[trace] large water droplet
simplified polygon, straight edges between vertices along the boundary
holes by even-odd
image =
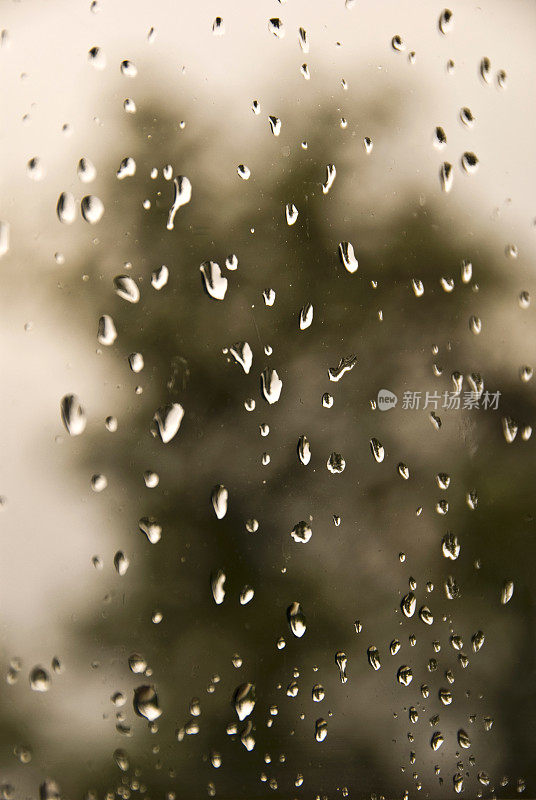
[[[162,529],[154,517],[146,516],[139,520],[138,525],[140,531],[144,533],[151,544],[156,544],[161,540]]]
[[[439,19],[439,30],[445,35],[451,31],[453,27],[453,13],[450,9],[446,8],[441,12]]]
[[[229,349],[229,351],[236,361],[243,369],[246,374],[249,374],[253,360],[253,354],[249,342],[241,341],[232,345]]]
[[[81,202],[81,212],[84,220],[90,224],[97,224],[101,219],[104,213],[104,205],[100,199],[94,195],[86,195]]]
[[[367,655],[370,666],[376,671],[380,669],[381,665],[379,653],[378,649],[374,646],[370,646],[367,651]]]

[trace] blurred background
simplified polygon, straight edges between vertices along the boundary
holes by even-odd
[[[201,2],[4,2],[0,54],[1,114],[2,434],[0,583],[2,618],[0,792],[3,798],[154,798],[369,797],[534,796],[535,636],[533,447],[534,385],[534,144],[536,125],[529,88],[534,78],[536,7],[520,1],[459,2],[448,10],[429,2],[205,0]],[[498,409],[441,409],[444,392],[500,392]],[[180,429],[168,444],[150,433],[154,412],[174,402],[185,409]],[[82,435],[71,436],[61,420],[60,401],[76,394],[88,420]],[[135,688],[154,686],[161,715],[150,721],[134,711]],[[211,259],[228,282],[223,300],[209,294],[199,267]],[[236,688],[253,683],[256,701],[251,715],[241,721],[232,702]],[[439,410],[403,408],[404,392],[440,393]],[[187,176],[193,191],[168,228],[176,177]],[[281,399],[270,405],[262,395],[260,375],[274,369],[282,382]],[[306,618],[305,635],[294,637],[286,612],[298,602]],[[227,513],[219,520],[210,496],[221,483],[228,491]],[[340,242],[351,242],[359,268],[348,272],[339,254]],[[399,403],[386,413],[376,407],[381,388],[396,393]],[[232,353],[246,341],[254,358],[247,374]],[[118,337],[98,340],[99,318],[111,316]],[[161,527],[161,539],[152,544],[138,525],[144,518]],[[350,355],[358,360],[337,382],[327,373]],[[313,530],[309,542],[296,542],[290,533],[303,520]],[[310,441],[311,459],[304,465],[296,452],[301,435]],[[118,275],[130,278],[131,303],[116,292]],[[326,468],[332,452],[345,459],[342,473]],[[299,312],[313,305],[312,325],[301,329]],[[409,592],[416,598],[412,617],[400,607]],[[440,169],[449,163],[448,193],[441,186]],[[223,603],[212,580],[225,573]],[[396,678],[401,667],[412,668],[408,686]],[[341,682],[336,655],[346,661],[347,682]],[[337,168],[327,192],[327,165]],[[383,449],[375,459],[371,439]]]

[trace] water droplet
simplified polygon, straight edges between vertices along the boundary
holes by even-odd
[[[90,224],[97,224],[101,219],[105,210],[104,205],[98,197],[94,195],[86,195],[81,202],[81,212],[84,220]]]
[[[100,344],[105,346],[109,346],[113,344],[117,337],[117,331],[112,317],[108,315],[102,315],[99,319],[98,324],[97,339]]]
[[[246,374],[249,374],[253,360],[253,354],[249,342],[241,341],[232,345],[229,349],[229,351],[236,361],[243,369]]]
[[[91,479],[91,486],[94,492],[99,493],[103,491],[103,490],[107,488],[108,482],[106,476],[102,474],[94,474]]]
[[[192,196],[192,185],[189,179],[185,176],[181,175],[173,179],[174,191],[174,198],[168,215],[167,226],[166,224],[167,230],[173,230],[175,216],[179,208],[189,203]]]
[[[393,36],[391,42],[392,47],[394,51],[403,52],[406,48],[406,46],[402,39],[400,35],[396,34],[398,35]]]
[[[370,439],[370,445],[371,451],[377,463],[381,463],[384,459],[385,454],[383,445],[375,438]]]
[[[485,83],[490,84],[491,82],[491,63],[489,57],[483,57],[480,62],[479,70],[482,78]]]
[[[282,387],[282,382],[275,370],[267,368],[261,374],[261,389],[264,399],[270,404],[276,403],[280,398]]]
[[[299,27],[298,33],[299,43],[302,51],[307,54],[309,51],[309,44],[306,31],[303,27]]]
[[[514,582],[511,580],[505,580],[502,587],[500,601],[503,606],[510,602],[514,592]]]
[[[349,273],[355,273],[358,268],[358,261],[355,255],[353,246],[350,242],[344,241],[339,244],[339,256],[342,263]]]
[[[68,433],[72,436],[80,435],[85,430],[87,419],[83,408],[77,396],[73,394],[63,396],[60,404],[61,416],[63,423]]]
[[[152,722],[161,716],[162,712],[159,707],[158,698],[154,686],[148,685],[143,685],[134,689],[134,695],[133,704],[136,714]]]
[[[161,526],[157,522],[155,518],[150,516],[145,516],[138,521],[138,526],[141,532],[145,534],[148,540],[151,544],[155,544],[159,542],[161,538],[162,530]]]
[[[106,57],[104,53],[100,47],[94,46],[88,52],[88,61],[95,69],[99,70],[103,70],[106,66]]]
[[[129,560],[123,551],[117,551],[114,557],[114,566],[117,572],[120,576],[124,576],[128,569],[130,563]]]
[[[125,157],[121,162],[116,174],[117,179],[122,180],[128,177],[134,176],[136,172],[136,164],[135,160],[131,157]]]
[[[472,128],[474,126],[476,119],[473,114],[471,110],[467,107],[462,107],[460,110],[460,119],[463,124],[468,128]]]
[[[422,281],[416,278],[412,279],[412,286],[416,297],[421,297],[424,293],[424,285]]]
[[[322,395],[322,403],[323,407],[327,408],[331,408],[333,406],[334,400],[332,396],[328,393],[327,392]]]
[[[221,269],[217,263],[212,261],[206,261],[201,264],[200,268],[203,278],[205,289],[210,297],[216,300],[223,300],[227,291],[228,285],[228,281],[226,277],[222,275]]]
[[[221,483],[213,488],[211,496],[211,500],[214,511],[218,519],[223,519],[227,513],[228,499],[228,490]]]
[[[255,695],[255,685],[251,683],[244,683],[239,686],[236,689],[233,696],[233,705],[240,721],[244,721],[253,712],[256,700]]]
[[[249,180],[251,173],[250,169],[245,165],[243,164],[239,164],[237,168],[237,174],[244,180]]]
[[[445,35],[451,31],[453,27],[453,12],[449,9],[445,8],[441,13],[439,20],[439,30]]]
[[[343,684],[347,682],[348,678],[346,673],[347,663],[348,660],[346,654],[342,651],[338,651],[335,656],[335,662],[339,670],[339,675],[340,679]]]
[[[333,451],[330,455],[327,462],[327,468],[330,473],[335,474],[339,474],[343,472],[345,468],[346,464],[345,460],[340,453]]]
[[[371,138],[369,137],[364,137],[363,141],[363,145],[366,153],[369,154],[372,152],[373,148],[373,142]]]
[[[97,173],[95,166],[93,164],[88,158],[82,157],[79,161],[77,165],[77,173],[79,180],[83,183],[89,183],[93,181],[96,177]]]
[[[470,748],[471,744],[469,737],[466,732],[462,729],[460,729],[457,734],[457,738],[459,746],[465,749]]]
[[[315,738],[317,742],[321,742],[326,739],[328,730],[327,725],[327,721],[322,718],[318,718],[315,723]]]
[[[310,461],[311,457],[311,453],[310,444],[306,436],[304,435],[299,437],[297,448],[298,456],[302,464],[307,465]]]
[[[444,741],[444,738],[441,732],[437,731],[432,735],[430,744],[433,750],[436,751],[441,747]]]
[[[299,521],[294,527],[291,532],[291,535],[294,541],[300,543],[307,543],[310,539],[312,535],[312,529],[308,523],[304,521]]]
[[[337,366],[333,368],[328,368],[328,375],[331,382],[338,382],[342,378],[345,373],[351,371],[357,363],[357,356],[353,355],[341,358]]]
[[[398,669],[397,674],[397,679],[400,684],[407,686],[412,682],[413,676],[411,668],[407,665],[403,665]]]
[[[135,65],[132,61],[128,60],[123,60],[120,65],[120,70],[123,75],[127,77],[132,78],[136,77],[138,73],[137,69]]]
[[[114,278],[113,284],[114,282],[115,291],[117,295],[128,302],[135,304],[139,302],[140,296],[139,288],[133,278],[127,275],[119,275]]]
[[[294,225],[298,218],[298,210],[296,206],[292,203],[287,203],[285,208],[286,220],[288,225],[290,226]]]
[[[166,265],[162,265],[152,272],[151,283],[154,289],[158,291],[162,289],[167,283],[169,278],[169,271]]]
[[[435,130],[433,142],[436,149],[441,150],[446,146],[447,142],[447,137],[445,132],[443,128],[438,125]]]
[[[321,702],[325,696],[325,692],[324,687],[320,684],[315,684],[312,689],[312,698],[314,702]]]
[[[375,670],[379,670],[381,666],[379,652],[376,646],[370,646],[367,651],[367,655],[370,666]]]
[[[266,306],[270,307],[274,305],[276,294],[272,288],[263,290],[263,298]]]
[[[223,570],[218,570],[211,575],[211,589],[214,601],[218,605],[223,603],[225,596],[225,590],[224,585],[226,580],[226,576]]]
[[[505,89],[507,85],[507,73],[503,70],[502,69],[497,72],[497,74],[496,78],[498,87],[502,89]]]
[[[65,224],[72,224],[76,217],[76,206],[73,194],[69,192],[62,192],[59,197],[56,208],[58,219]]]
[[[144,367],[144,359],[142,353],[131,353],[128,357],[129,365],[133,373],[138,373],[142,371]]]
[[[469,174],[474,174],[477,170],[479,161],[476,155],[473,152],[467,151],[463,153],[461,161],[462,166],[465,171]]]
[[[277,18],[270,18],[268,24],[268,28],[271,33],[278,38],[284,38],[285,32],[281,19]]]
[[[27,171],[30,178],[35,181],[39,181],[43,179],[45,175],[45,170],[43,165],[41,159],[37,157],[32,157],[27,163]]]
[[[442,550],[444,557],[451,560],[455,560],[458,558],[461,548],[457,536],[451,532],[447,532],[442,540]]]
[[[400,641],[397,639],[393,639],[390,644],[390,652],[392,656],[396,655],[399,651],[401,647]]]
[[[287,609],[287,617],[290,628],[292,632],[297,638],[301,638],[306,631],[306,620],[301,605],[295,601]]]
[[[452,188],[454,174],[453,176],[452,164],[448,162],[444,162],[441,166],[439,176],[440,174],[440,181],[441,187],[444,192],[448,193]]]
[[[155,412],[151,429],[151,433],[156,437],[158,436],[164,444],[168,443],[174,438],[180,427],[184,414],[184,410],[180,404],[176,403],[172,403],[165,406],[161,407]]]
[[[416,596],[411,592],[404,596],[401,602],[401,607],[402,611],[407,618],[411,618],[414,614],[416,609]]]
[[[212,31],[215,36],[223,36],[225,32],[225,27],[224,22],[222,18],[218,16],[215,19],[212,26]]]
[[[336,168],[334,164],[328,164],[326,167],[326,179],[322,186],[322,190],[324,195],[328,194],[328,193],[332,186],[336,176]]]
[[[49,674],[40,666],[34,667],[30,673],[29,679],[32,690],[43,693],[49,690],[51,682]]]
[[[430,609],[426,606],[422,606],[419,611],[419,615],[421,620],[428,625],[432,625],[434,621],[434,618]]]
[[[271,115],[268,117],[271,133],[276,137],[280,135],[281,129],[281,120],[276,116]]]
[[[249,603],[253,599],[254,595],[254,589],[250,586],[247,585],[242,588],[240,595],[240,604],[245,605]]]
[[[130,766],[128,755],[124,750],[120,749],[116,749],[113,754],[114,761],[121,771],[126,772],[129,770]]]
[[[137,109],[135,102],[130,98],[126,98],[123,103],[123,107],[126,113],[136,113]]]

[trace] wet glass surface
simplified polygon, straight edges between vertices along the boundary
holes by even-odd
[[[261,798],[534,797],[535,652],[534,397],[535,117],[532,107],[536,8],[532,3],[464,2],[451,9],[419,2],[228,0],[202,3],[53,0],[4,3],[0,41],[2,199],[0,209],[3,356],[0,585],[2,614],[0,793],[2,799]]]

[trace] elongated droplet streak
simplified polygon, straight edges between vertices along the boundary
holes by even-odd
[[[211,575],[211,589],[214,601],[217,605],[221,605],[223,603],[225,596],[225,586],[226,576],[223,570],[219,570]]]
[[[171,231],[174,227],[174,218],[179,208],[190,202],[192,194],[192,186],[190,180],[184,176],[179,176],[173,179],[174,185],[174,197],[172,205],[170,209],[166,228]]]

